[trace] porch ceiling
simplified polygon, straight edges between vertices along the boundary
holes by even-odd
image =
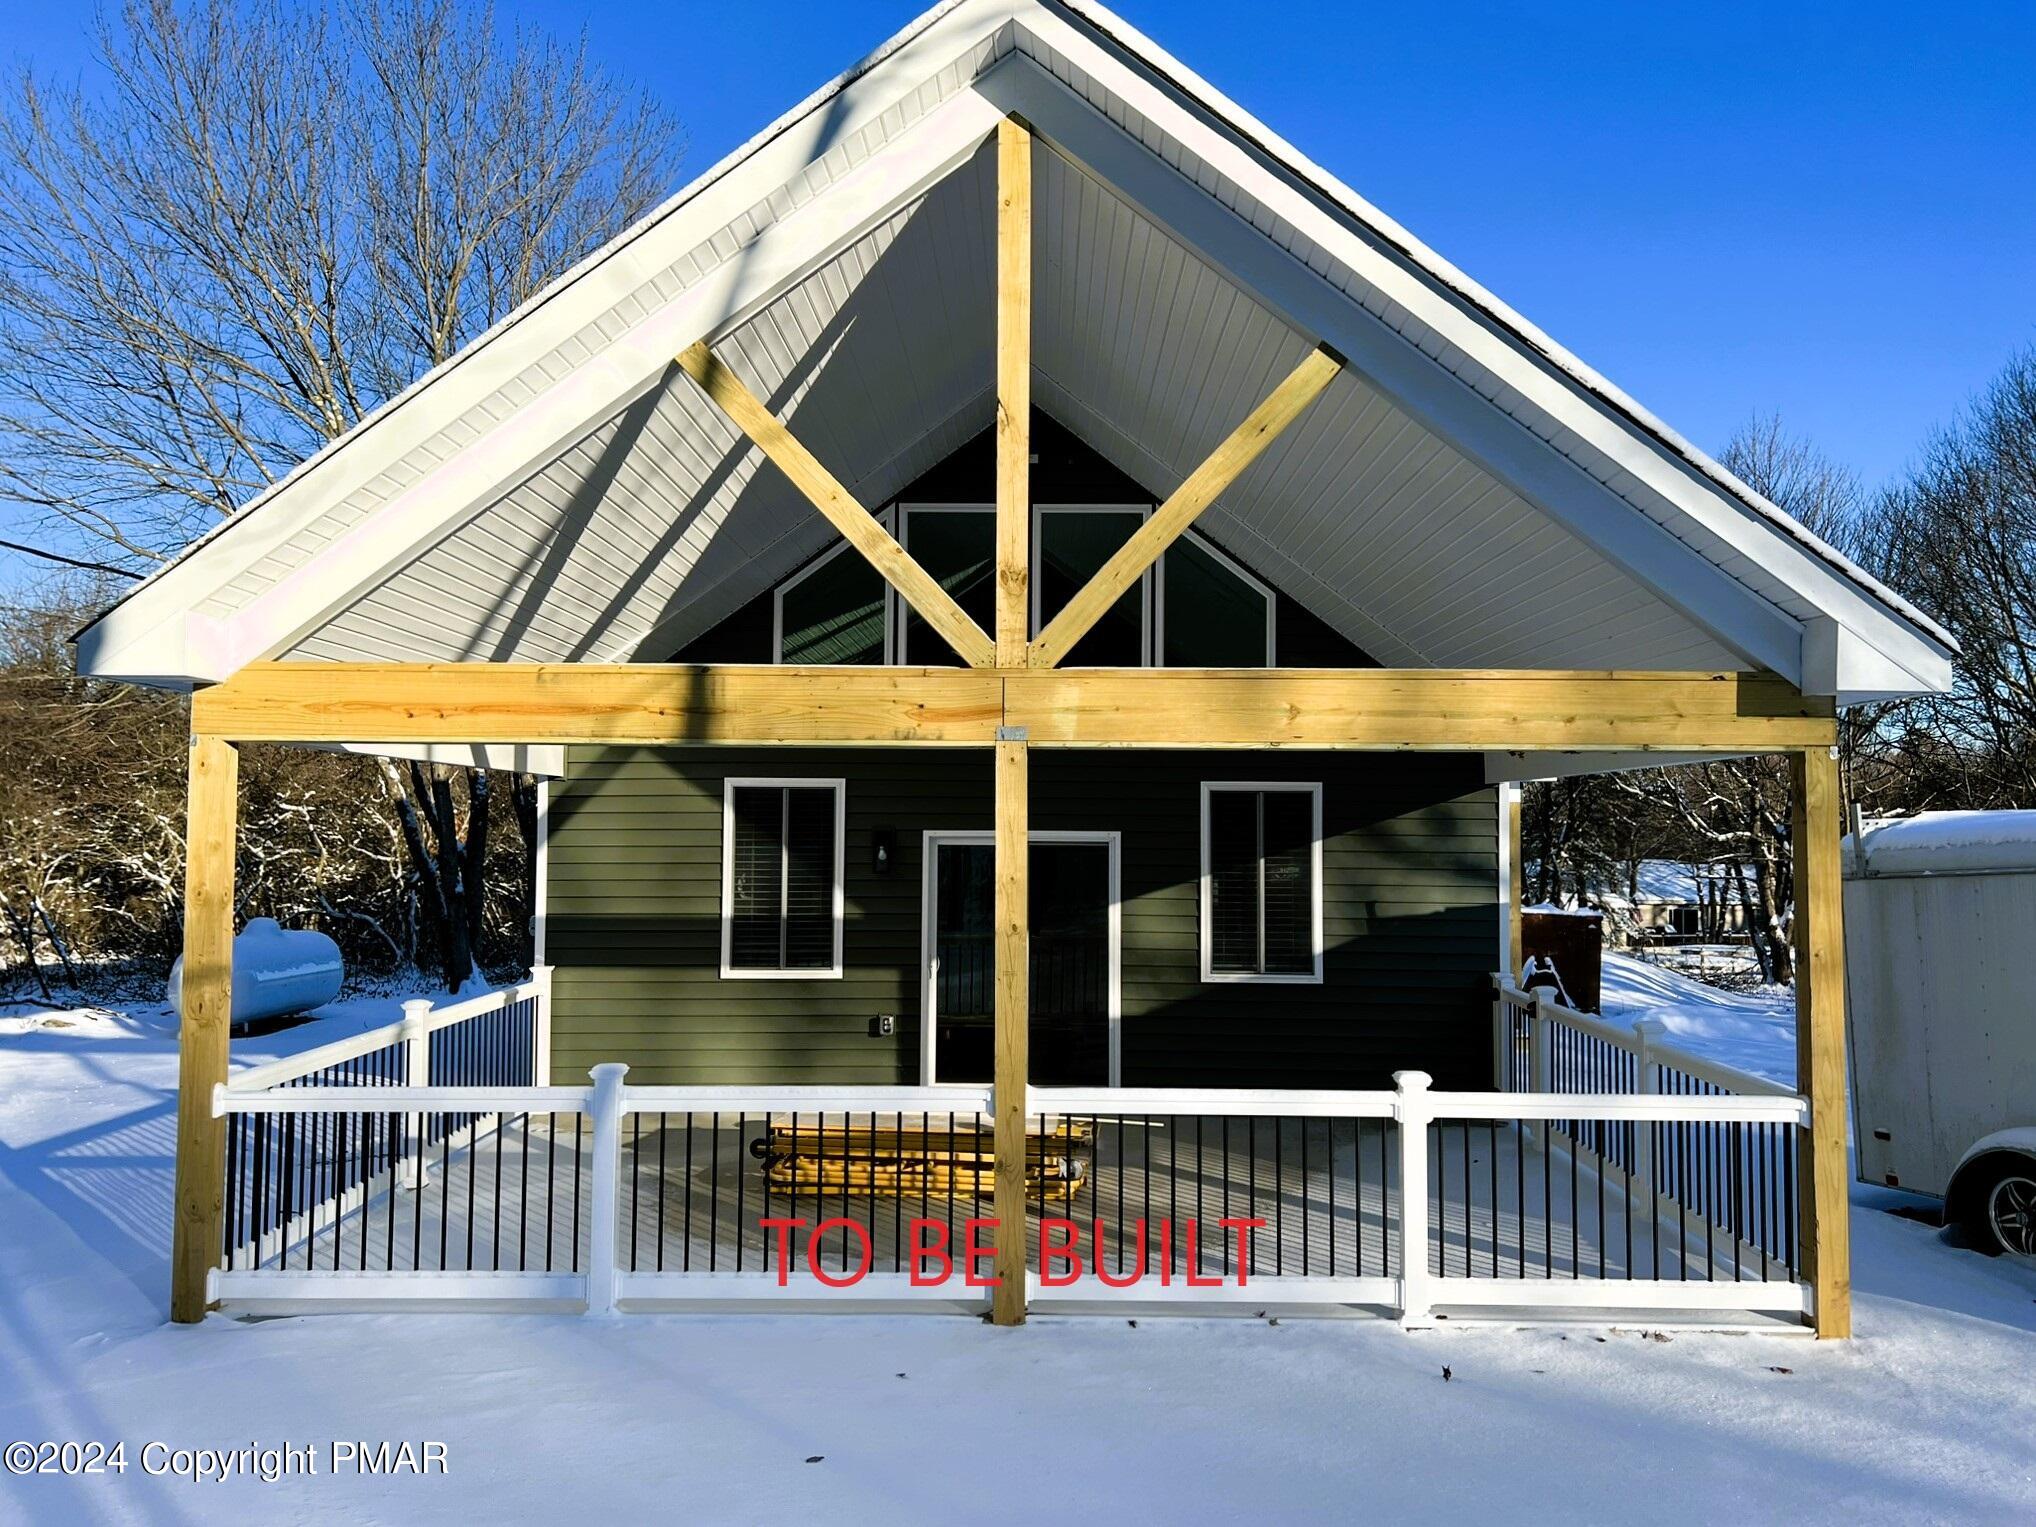
[[[660,386],[287,651],[290,658],[547,661],[659,659],[830,544],[832,529],[676,370]],[[1398,666],[1731,669],[1743,660],[1350,372],[1206,514],[1202,528],[1381,660]],[[717,350],[866,504],[878,506],[992,420],[994,155],[989,149],[718,341]],[[1034,388],[1039,404],[1159,496],[1171,491],[1313,343],[1096,179],[1052,152],[1036,168]]]
[[[962,0],[919,21],[509,322],[273,489],[80,637],[86,672],[173,682],[218,679],[251,659],[607,661],[661,658],[829,544],[834,532],[667,360],[702,334],[857,496],[874,508],[992,421],[994,122],[1021,110],[1036,127],[1034,399],[1154,494],[1165,495],[1314,342],[1330,342],[1351,362],[1323,398],[1205,514],[1200,527],[1385,663],[1413,667],[1771,669],[1820,693],[1910,692],[1936,683],[1949,655],[1940,636],[1588,371],[1105,12],[1032,0]]]

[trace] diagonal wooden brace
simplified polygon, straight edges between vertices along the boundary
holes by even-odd
[[[713,355],[703,339],[676,357],[679,366],[902,596],[972,667],[991,667],[995,654],[994,642],[861,503],[854,498],[727,365]]]
[[[1046,626],[1029,647],[1029,667],[1054,668],[1118,600],[1213,501],[1297,418],[1341,370],[1343,361],[1323,345],[1310,352],[1279,386],[1218,446]]]

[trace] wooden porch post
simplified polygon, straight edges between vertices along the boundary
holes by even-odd
[[[1523,850],[1524,846],[1522,784],[1510,784],[1502,787],[1501,807],[1504,817],[1502,829],[1507,834],[1508,867],[1507,902],[1508,933],[1507,956],[1511,969],[1506,973],[1509,980],[1517,981],[1525,965],[1523,911],[1524,877]]]
[[[1022,667],[1026,663],[1029,623],[1030,448],[1029,444],[1032,265],[1032,138],[1024,123],[1008,117],[998,127],[998,217],[996,407],[996,568],[994,638],[998,668]]]
[[[994,1151],[994,1210],[997,1221],[995,1269],[999,1282],[993,1294],[993,1319],[999,1325],[1023,1324],[1027,1306],[1027,1258],[1025,1173],[1027,1142],[1026,1092],[1029,1065],[1028,876],[1029,863],[1028,750],[1024,736],[1001,728],[995,752]]]
[[[187,840],[171,1302],[172,1320],[181,1323],[201,1322],[206,1312],[208,1274],[219,1262],[223,1219],[224,1125],[212,1116],[212,1089],[227,1078],[230,1037],[233,920],[237,793],[237,750],[231,743],[205,735],[192,736],[188,780]]]
[[[997,1222],[993,1319],[998,1326],[1023,1324],[1027,1302],[1025,1175],[1027,1139],[1025,1098],[1029,1071],[1029,806],[1026,732],[1021,728],[998,727],[995,755],[994,1211]],[[1030,413],[1032,230],[1032,137],[1023,121],[1007,117],[998,127],[996,382],[996,567],[994,635],[997,666],[1015,669],[1026,662],[1029,629]]]
[[[1810,1129],[1800,1151],[1802,1272],[1814,1288],[1816,1333],[1821,1339],[1850,1337],[1849,1176],[1846,1151],[1845,977],[1840,857],[1840,790],[1835,750],[1825,747],[1790,753],[1795,903],[1793,935],[1796,957],[1798,1084],[1811,1109]]]

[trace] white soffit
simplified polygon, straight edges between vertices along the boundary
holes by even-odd
[[[860,496],[879,501],[986,421],[991,325],[985,136],[1004,110],[1020,111],[1053,149],[1040,163],[1038,400],[1128,472],[1164,493],[1316,339],[1349,356],[1351,370],[1208,516],[1209,530],[1384,660],[1412,665],[1769,667],[1817,692],[1901,693],[1942,684],[1949,639],[1775,512],[1099,7],[968,0],[930,14],[544,297],[280,485],[80,637],[81,667],[118,676],[210,679],[253,657],[621,657],[702,628],[827,542],[827,530],[667,365],[675,350],[706,333]]]
[[[1202,518],[1201,528],[1383,662],[1398,666],[1732,668],[1740,657],[1434,432],[1420,425],[1354,370],[1348,370]],[[1312,342],[1098,181],[1056,154],[1042,155],[1036,179],[1035,387],[1039,402],[1129,475],[1159,494],[1170,493],[1303,356]]]
[[[782,474],[769,467],[689,380],[673,369],[657,388],[288,649],[290,658],[371,661],[397,646],[416,660],[569,661],[627,659],[654,633],[681,621],[687,634],[704,628],[827,544],[833,532]],[[986,149],[924,197],[891,217],[717,342],[717,351],[860,498],[880,503],[990,422],[993,154]]]

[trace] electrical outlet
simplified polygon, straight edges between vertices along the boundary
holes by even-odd
[[[895,1031],[895,1016],[886,1014],[879,1016],[872,1020],[871,1029],[873,1037],[891,1037]]]

